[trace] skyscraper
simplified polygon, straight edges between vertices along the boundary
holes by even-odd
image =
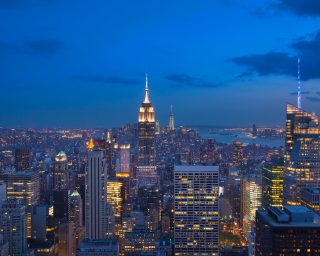
[[[219,167],[215,166],[196,165],[174,166],[174,244],[175,255],[185,256],[194,255],[218,255],[219,235],[219,206],[218,202],[219,190]]]
[[[283,185],[284,173],[283,158],[281,158],[276,160],[265,163],[263,167],[262,174],[262,206],[265,210],[270,206],[283,206]]]
[[[231,157],[232,163],[234,166],[241,167],[244,165],[244,151],[243,153],[244,148],[244,144],[240,141],[234,141],[233,144],[232,155]]]
[[[120,171],[116,173],[117,178],[118,177],[122,177],[125,178],[130,176],[130,144],[120,145]]]
[[[292,256],[297,255],[320,255],[320,231],[319,216],[314,211],[303,206],[285,206],[283,210],[277,207],[269,207],[267,211],[257,211],[255,236],[256,245],[255,256],[284,255],[288,255]]]
[[[67,159],[65,152],[61,151],[56,155],[55,159],[54,168],[54,189],[57,190],[67,189],[69,184],[68,179]]]
[[[32,152],[30,148],[17,148],[15,151],[15,167],[17,171],[25,171],[32,170]]]
[[[169,127],[168,125],[169,131],[174,131],[175,128],[174,123],[174,118],[173,107],[171,104],[171,108],[169,120]]]
[[[92,240],[105,239],[106,235],[106,191],[105,187],[106,183],[107,175],[106,165],[104,157],[103,151],[95,147],[93,142],[91,138],[88,148],[88,159],[86,177],[85,205],[85,237]]]
[[[307,112],[291,104],[287,104],[286,126],[285,159],[285,179],[284,184],[285,186],[284,195],[286,203],[290,205],[295,205],[300,204],[300,191],[302,187],[320,187],[320,128],[318,119],[316,115]]]
[[[75,245],[78,245],[83,235],[83,219],[82,212],[83,214],[82,205],[82,200],[80,195],[76,190],[74,191],[73,191],[69,197],[69,206],[68,204],[69,212],[69,220],[72,224],[72,230],[73,236],[75,240]]]
[[[155,166],[155,112],[153,107],[150,101],[149,96],[148,81],[146,76],[146,80],[145,95],[144,100],[140,107],[139,111],[138,120],[138,166]]]

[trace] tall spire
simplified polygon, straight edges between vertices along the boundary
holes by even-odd
[[[297,66],[298,64],[297,73],[298,71],[297,76],[297,84],[298,88],[296,89],[298,89],[297,96],[297,105],[300,110],[301,108],[301,84],[300,69],[300,57],[298,57],[298,59]]]
[[[148,78],[146,73],[146,78],[145,93],[144,102],[142,103],[150,103],[149,96],[148,82]]]

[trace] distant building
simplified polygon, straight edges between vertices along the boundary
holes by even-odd
[[[262,206],[265,210],[266,209],[270,206],[282,206],[283,204],[283,191],[284,169],[284,160],[281,158],[276,161],[272,162],[268,162],[264,164],[262,171]]]
[[[233,144],[231,159],[233,165],[239,167],[243,167],[245,161],[244,158],[244,144],[240,141],[234,141]]]
[[[119,245],[117,240],[92,240],[84,239],[81,243],[77,249],[76,254],[76,256],[102,256],[106,255],[111,256],[118,256],[119,254]]]
[[[320,222],[319,215],[312,210],[302,206],[285,206],[283,210],[277,207],[269,207],[267,211],[257,211],[256,226],[255,232],[256,234],[255,240],[256,244],[255,251],[255,256],[280,255],[320,255]]]
[[[218,201],[219,193],[219,166],[191,165],[174,166],[174,247],[175,255],[185,255],[185,256],[198,254],[201,255],[219,255],[219,205]]]
[[[169,122],[168,128],[170,132],[174,131],[175,127],[174,122],[174,117],[173,108],[171,104],[171,109],[170,113]]]
[[[75,241],[74,249],[79,244],[83,236],[83,219],[82,200],[80,195],[75,189],[69,196],[68,213],[69,211],[69,221],[72,225],[72,235]]]
[[[257,128],[255,124],[253,124],[252,131],[252,135],[253,137],[257,137]]]
[[[117,177],[125,177],[123,178],[129,177],[131,172],[130,160],[130,144],[120,145],[120,171],[117,173],[116,174]]]
[[[284,195],[286,203],[290,205],[297,205],[301,204],[300,198],[300,190],[304,187],[320,187],[320,127],[318,117],[314,114],[309,113],[291,104],[287,104],[286,124],[285,161],[285,195]]]
[[[15,151],[15,169],[18,171],[28,171],[32,170],[32,150],[29,148],[17,148]]]
[[[320,189],[319,187],[317,188],[302,188],[301,191],[301,204],[307,207],[314,209],[314,210],[319,212],[320,210]]]

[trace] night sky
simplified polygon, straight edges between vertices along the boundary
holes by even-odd
[[[113,127],[137,121],[138,107],[143,99],[145,73],[148,73],[151,102],[155,105],[156,115],[162,125],[167,125],[171,103],[174,107],[175,117],[177,125],[188,125],[251,126],[254,122],[258,125],[284,126],[286,102],[296,103],[296,91],[297,57],[301,56],[302,90],[302,107],[308,111],[320,113],[320,0],[281,0],[277,1],[249,0],[204,0],[146,1],[96,0],[88,1],[70,0],[0,0],[0,125],[6,127]]]

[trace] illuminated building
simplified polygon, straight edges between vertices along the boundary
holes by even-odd
[[[153,186],[158,187],[159,185],[159,180],[160,178],[157,172],[157,170],[156,166],[138,166],[136,175],[138,188],[141,188],[147,186]]]
[[[262,170],[262,206],[265,210],[266,209],[270,206],[282,206],[283,204],[283,189],[284,169],[283,160],[282,158],[275,162],[273,162],[265,163]]]
[[[286,127],[285,158],[285,171],[284,192],[285,202],[290,205],[295,205],[300,204],[300,189],[303,187],[320,187],[320,131],[319,122],[316,115],[307,112],[290,104],[287,104]]]
[[[82,205],[82,200],[80,195],[76,190],[74,191],[73,191],[69,197],[69,206],[68,204],[69,211],[68,209],[69,215],[69,220],[72,224],[72,230],[73,236],[75,239],[75,248],[77,244],[78,245],[82,237],[83,229],[83,224],[82,226],[83,218],[82,212],[83,214]]]
[[[255,243],[256,241],[255,252],[255,256],[276,255],[288,255],[292,256],[297,255],[320,255],[320,230],[319,215],[312,210],[302,206],[285,206],[283,210],[278,207],[269,207],[267,211],[257,211],[255,235]]]
[[[65,153],[66,152],[61,151],[56,155],[55,159],[54,168],[54,189],[57,190],[67,189],[69,184],[68,170],[67,167],[67,157]]]
[[[261,206],[261,201],[262,191],[261,182],[259,176],[254,174],[248,175],[243,177],[241,183],[241,218],[244,238],[248,240],[249,233],[253,231],[254,222],[255,220],[256,212]]]
[[[320,188],[302,188],[301,191],[301,204],[310,208],[314,209],[314,210],[319,212],[320,210]]]
[[[121,177],[126,178],[130,176],[130,144],[125,144],[127,145],[121,145],[120,148],[120,171],[116,173],[116,175],[117,177]]]
[[[149,96],[148,81],[146,76],[146,80],[145,95],[144,100],[140,107],[139,111],[138,120],[138,166],[155,166],[155,114],[154,109],[150,101]]]
[[[88,157],[86,177],[85,205],[85,237],[89,239],[99,240],[100,239],[105,239],[106,235],[106,187],[105,189],[107,179],[106,164],[103,151],[96,148],[93,143],[92,138],[88,145]]]
[[[115,218],[115,222],[116,226],[115,233],[118,237],[121,228],[121,224],[123,208],[123,200],[122,196],[123,188],[123,183],[119,181],[116,179],[108,179],[107,182],[107,203],[112,206],[113,211]]]
[[[244,154],[243,150],[244,148],[244,144],[240,141],[234,141],[233,144],[232,155],[231,157],[232,163],[234,166],[241,167],[244,165]]]
[[[57,249],[54,243],[48,240],[47,241],[41,240],[32,240],[28,242],[31,249],[34,250],[34,256],[56,256],[56,249]]]
[[[174,245],[175,255],[187,256],[192,255],[218,255],[219,235],[219,206],[218,202],[219,190],[219,166],[191,165],[174,166]]]
[[[73,248],[74,242],[73,234],[72,229],[72,223],[68,222],[61,222],[58,227],[57,234],[58,241],[57,248],[57,255],[62,256],[69,256],[74,255],[74,251],[72,251],[76,248]]]
[[[30,148],[17,148],[15,151],[15,167],[16,171],[25,171],[32,170],[32,152]]]
[[[0,209],[0,230],[3,235],[3,240],[8,243],[9,247],[9,255],[27,255],[28,251],[27,243],[26,228],[26,207],[22,205],[19,200],[9,199],[3,203]]]
[[[174,123],[174,117],[173,108],[171,104],[171,108],[169,120],[169,124],[168,128],[170,132],[174,131],[175,128]]]
[[[26,206],[27,226],[27,237],[30,238],[31,236],[31,207],[38,204],[39,202],[40,185],[39,182],[40,178],[39,177],[39,173],[35,171],[20,171],[16,172],[4,172],[0,174],[0,180],[2,180],[6,183],[7,189],[7,199],[19,199],[22,206]]]

